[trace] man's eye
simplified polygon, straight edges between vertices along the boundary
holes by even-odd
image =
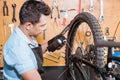
[[[42,25],[39,26],[41,27],[45,27],[46,24]]]
[[[39,27],[43,27],[45,26],[41,26]]]

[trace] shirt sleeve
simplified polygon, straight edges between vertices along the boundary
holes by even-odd
[[[22,48],[16,48],[18,49],[14,49],[13,52],[14,53],[16,57],[16,61],[17,61],[15,65],[14,66],[18,73],[21,74],[26,72],[32,69],[35,69],[36,68],[34,60],[35,60],[34,57],[34,55],[31,55],[34,53],[30,52],[32,51],[24,48],[20,49]]]

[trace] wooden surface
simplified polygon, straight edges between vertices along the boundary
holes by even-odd
[[[120,21],[120,0],[104,0],[104,21],[101,21],[100,24],[102,28],[104,35],[106,27],[110,27],[109,28],[110,35],[107,37],[112,37],[115,32],[115,30],[119,21]],[[10,28],[7,26],[10,24],[12,24],[12,4],[15,3],[17,4],[16,12],[17,22],[13,23],[15,24],[15,26],[19,25],[19,20],[18,16],[19,10],[21,6],[25,0],[6,0],[9,10],[9,16],[3,16],[3,0],[0,0],[0,30],[0,45],[3,45],[5,41],[6,41],[10,34]],[[62,26],[62,22],[64,13],[60,13],[60,19],[57,18],[57,13],[56,9],[54,9],[53,14],[53,19],[50,19],[49,17],[49,21],[47,25],[46,35],[46,39],[44,41],[43,36],[43,34],[40,34],[37,38],[38,42],[41,43],[47,42],[50,39],[54,36],[60,33],[65,27],[66,26]],[[68,12],[67,25],[74,17],[74,16],[78,14],[78,0],[56,0],[58,5],[59,5],[59,10],[63,10],[76,9],[76,11],[74,11]],[[81,0],[81,8],[85,9],[83,10],[89,12],[94,15],[98,20],[99,18],[100,12],[100,0],[93,0],[94,2],[94,11],[92,12],[89,11],[90,0]],[[65,64],[65,62],[64,58],[60,58],[59,60],[55,58],[58,62],[58,63],[53,62],[45,58],[44,59],[44,66],[63,65]],[[57,58],[62,55],[62,56],[66,56],[64,54],[65,51],[63,47],[63,49],[59,51],[57,51],[52,55],[57,55]],[[5,36],[4,34],[4,29],[3,22],[4,18],[6,22],[6,28],[7,32]],[[119,33],[120,29],[120,24],[116,34],[117,40],[118,41],[120,41]],[[52,7],[52,0],[43,0],[51,7]],[[3,66],[2,59],[0,56],[0,66]],[[49,53],[44,54],[45,57],[49,57],[55,59],[47,54]],[[54,19],[56,16],[57,24],[54,21]]]

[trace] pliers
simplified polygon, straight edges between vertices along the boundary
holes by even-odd
[[[59,19],[60,17],[60,15],[58,6],[56,0],[53,0],[52,9],[52,13],[55,7],[57,9],[58,17]],[[51,15],[51,20],[53,17],[51,13]]]
[[[3,8],[3,16],[8,16],[9,14],[8,13],[8,9],[7,2],[6,1],[2,2],[4,3]]]

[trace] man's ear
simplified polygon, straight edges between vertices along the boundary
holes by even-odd
[[[26,22],[25,24],[26,28],[25,26],[26,30],[30,30],[33,26],[33,24],[29,22]]]

